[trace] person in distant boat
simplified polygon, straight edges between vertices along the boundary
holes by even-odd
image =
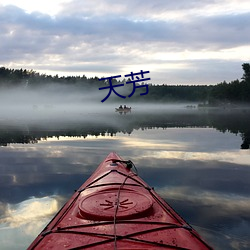
[[[126,105],[124,105],[124,109],[128,108],[126,106]]]
[[[119,109],[122,109],[122,105],[121,106],[120,104]]]

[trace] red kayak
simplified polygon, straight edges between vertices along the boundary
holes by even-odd
[[[104,249],[121,249],[125,250],[140,249],[190,249],[194,250],[199,249],[212,249],[189,224],[174,211],[172,207],[165,202],[156,192],[141,179],[133,169],[135,165],[130,161],[125,161],[115,153],[110,153],[93,174],[76,192],[32,243],[28,249]]]

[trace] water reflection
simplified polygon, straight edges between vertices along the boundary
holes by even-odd
[[[228,119],[227,126],[213,127],[215,118],[208,118],[207,114],[184,116],[181,123],[181,114],[170,114],[160,119],[158,115],[153,115],[149,119],[143,118],[146,114],[141,114],[142,119],[134,120],[130,114],[118,119],[114,118],[112,126],[105,124],[99,124],[85,130],[84,124],[73,123],[59,124],[57,128],[51,123],[47,129],[39,127],[29,127],[29,135],[39,143],[31,144],[10,143],[13,138],[13,134],[18,133],[24,134],[23,130],[14,130],[8,138],[9,129],[6,133],[7,147],[0,148],[0,240],[2,249],[25,249],[58,209],[91,174],[99,164],[110,151],[116,151],[125,159],[131,159],[137,167],[140,175],[149,185],[154,186],[157,192],[168,202],[189,222],[197,228],[202,235],[217,249],[250,249],[250,200],[249,196],[250,192],[249,180],[250,176],[250,155],[248,150],[239,150],[242,140],[241,131],[247,131],[249,126],[240,125],[234,129],[230,121],[237,118]],[[218,116],[218,120],[227,120]],[[114,133],[110,132],[112,128]]]
[[[16,204],[10,204],[8,203],[4,209],[5,214],[4,218],[0,220],[0,222],[13,228],[19,227],[24,225],[31,224],[30,226],[34,225],[34,223],[36,220],[39,224],[45,216],[45,218],[57,212],[59,208],[58,203],[56,198],[52,196],[52,197],[35,198],[35,197],[29,199]],[[29,229],[31,228],[30,227],[26,227],[25,232],[31,234],[33,231]]]
[[[15,120],[2,120],[0,123],[0,145],[6,146],[12,143],[37,143],[39,140],[54,137],[60,138],[60,136],[81,137],[85,138],[90,135],[95,136],[104,136],[108,135],[113,136],[119,132],[129,134],[138,129],[165,128],[171,128],[180,127],[184,128],[197,127],[208,127],[216,129],[223,133],[227,131],[241,136],[242,140],[239,145],[239,148],[248,149],[250,144],[250,109],[222,110],[202,110],[197,109],[187,110],[183,108],[172,110],[162,106],[149,109],[143,109],[139,107],[130,114],[124,115],[120,115],[110,110],[97,113],[82,113],[71,115],[67,114],[67,118],[55,115],[54,113],[50,114],[49,118],[30,120]]]
[[[51,197],[36,198],[32,198],[28,199],[16,204],[1,204],[4,206],[2,215],[0,219],[0,235],[1,249],[22,249],[30,244],[30,238],[34,238],[37,234],[37,230],[42,230],[46,224],[48,220],[52,218],[57,211],[58,211],[62,204],[59,203],[60,197],[51,196]]]

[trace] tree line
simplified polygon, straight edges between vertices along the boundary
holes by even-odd
[[[138,101],[151,102],[171,102],[180,101],[201,102],[207,105],[218,105],[232,103],[250,103],[250,64],[247,63],[242,64],[243,74],[242,78],[228,82],[224,81],[215,85],[170,85],[166,84],[158,85],[154,85],[151,83],[141,83],[141,85],[148,84],[149,91],[147,95],[141,96],[142,88],[137,90],[131,98],[124,99],[134,102]],[[3,67],[0,67],[0,87],[15,87],[34,88],[49,85],[54,83],[99,91],[99,88],[109,84],[108,81],[99,81],[99,77],[91,77],[89,78],[84,75],[80,76],[64,76],[60,77],[57,75],[54,76],[45,74],[41,74],[33,70],[19,69],[11,69]],[[126,83],[125,79],[121,80],[112,79],[113,84]],[[116,96],[111,99],[117,101],[121,99]],[[117,92],[120,92],[117,87]]]
[[[236,80],[232,81],[229,83],[225,82],[225,81],[221,83],[214,86],[211,90],[211,92],[209,96],[209,103],[213,104],[217,104],[221,102],[242,103],[250,103],[250,65],[249,63],[245,63],[241,65],[244,72],[242,77],[241,80]]]

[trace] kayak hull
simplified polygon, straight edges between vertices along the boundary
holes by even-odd
[[[203,241],[197,232],[183,219],[145,182],[132,170],[133,164],[129,161],[125,161],[115,153],[110,153],[86,182],[76,191],[72,197],[38,236],[28,249],[131,249],[212,249],[207,243]]]

